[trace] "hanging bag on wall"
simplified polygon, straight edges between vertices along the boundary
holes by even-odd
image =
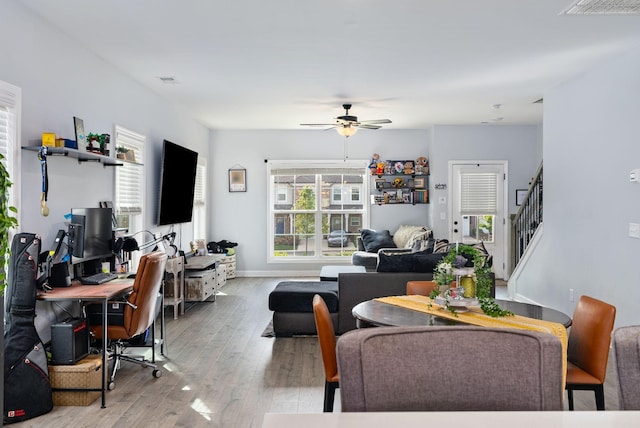
[[[15,236],[12,243],[6,294],[6,318],[4,348],[4,411],[3,420],[5,424],[26,420],[49,412],[53,407],[52,392],[48,374],[47,358],[42,341],[39,337],[34,324],[36,300],[37,262],[40,251],[40,238],[34,234],[22,233]]]

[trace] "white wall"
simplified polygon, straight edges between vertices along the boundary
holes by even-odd
[[[509,213],[515,213],[517,209],[515,202],[515,189],[527,189],[529,184],[541,162],[541,151],[540,126],[525,125],[519,126],[493,125],[473,125],[471,126],[434,126],[430,156],[431,160],[431,212],[432,226],[436,237],[449,238],[448,219],[441,220],[440,213],[447,210],[447,205],[438,204],[438,197],[448,197],[448,161],[453,160],[508,160],[508,183]],[[435,183],[447,184],[447,190],[434,190]]]
[[[188,113],[164,100],[27,11],[16,2],[3,2],[0,18],[0,38],[5,41],[0,59],[0,79],[22,88],[22,145],[40,145],[41,132],[55,132],[58,136],[74,139],[73,116],[83,118],[86,132],[113,134],[114,123],[147,136],[146,161],[147,174],[145,227],[155,231],[160,160],[162,139],[166,138],[207,155],[209,139],[209,130],[192,119]],[[21,230],[40,234],[43,238],[43,249],[48,249],[58,229],[64,228],[63,215],[73,207],[96,207],[101,200],[113,200],[114,169],[93,163],[78,164],[76,160],[59,157],[49,157],[49,198],[50,214],[47,218],[40,215],[41,176],[39,163],[34,152],[21,151],[22,173],[17,179],[21,181],[21,208],[19,213]],[[192,238],[190,233],[182,239],[186,246]]]
[[[217,241],[224,239],[240,243],[237,249],[237,262],[239,274],[246,275],[309,274],[318,274],[320,267],[318,263],[295,264],[267,264],[267,181],[265,160],[343,160],[345,152],[345,139],[333,131],[311,130],[295,131],[213,131],[211,141],[211,156],[212,176],[210,195],[212,203],[210,239]],[[396,131],[384,128],[379,130],[362,130],[347,140],[348,159],[361,159],[369,161],[373,153],[378,153],[382,159],[415,159],[428,153],[429,131]],[[395,206],[372,206],[370,213],[370,226],[375,229],[388,229],[393,232],[401,224],[420,224],[429,225],[428,205],[399,205]],[[247,169],[247,193],[228,193],[227,171],[237,164]]]
[[[622,57],[604,65],[545,94],[544,131],[544,234],[518,282],[517,292],[533,300],[571,314],[576,302],[569,302],[569,289],[574,288],[575,299],[584,294],[609,302],[617,307],[617,326],[640,324],[638,305],[640,301],[640,266],[638,259],[640,240],[628,237],[629,222],[640,223],[640,183],[629,183],[629,171],[640,167],[640,72],[640,48]]]
[[[113,134],[114,123],[147,136],[145,165],[147,169],[145,228],[155,230],[162,139],[166,138],[207,155],[209,140],[209,130],[195,121],[185,112],[145,88],[25,10],[17,2],[3,1],[0,16],[0,39],[4,41],[0,59],[0,79],[22,88],[22,145],[40,145],[42,132],[55,132],[58,136],[74,139],[73,116],[83,118],[86,132]],[[73,207],[97,207],[100,200],[113,200],[114,184],[114,169],[93,163],[78,164],[76,160],[59,157],[49,157],[49,217],[40,215],[41,180],[40,165],[35,152],[21,151],[21,173],[12,179],[21,185],[19,219],[21,231],[40,234],[43,239],[42,250],[49,250],[58,229],[65,228],[63,215]],[[41,337],[46,343],[50,337],[49,323],[56,319],[49,305],[38,302],[36,326]],[[182,238],[183,246],[187,246],[192,237],[190,232]],[[60,307],[56,307],[55,311],[61,313]],[[186,233],[191,227],[183,227]]]
[[[211,138],[213,174],[210,197],[213,202],[211,239],[216,240],[226,239],[240,243],[237,249],[238,271],[244,275],[274,275],[285,271],[290,274],[317,273],[319,264],[267,264],[267,183],[265,159],[274,160],[344,159],[344,140],[333,131],[303,130],[298,131],[214,131]],[[378,153],[382,159],[415,159],[420,156],[430,157],[430,175],[429,180],[430,204],[413,206],[401,205],[371,206],[370,227],[377,229],[389,229],[392,233],[400,224],[422,224],[432,227],[439,238],[448,236],[446,221],[440,222],[437,196],[447,191],[434,191],[434,183],[447,183],[449,159],[509,159],[511,176],[509,195],[515,194],[515,188],[525,188],[540,163],[540,128],[536,126],[438,126],[434,130],[403,131],[386,128],[375,131],[362,130],[348,140],[348,154],[350,159],[370,159],[373,153]],[[239,164],[247,169],[247,193],[228,193],[227,169]],[[515,201],[510,204],[515,212]]]

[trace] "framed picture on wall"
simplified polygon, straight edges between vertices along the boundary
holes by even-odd
[[[516,189],[516,205],[518,206],[522,205],[527,194],[527,189]]]
[[[229,192],[246,192],[246,169],[229,169]]]
[[[84,128],[83,120],[77,117],[74,117],[74,127],[77,146],[77,150],[85,151],[87,146],[87,141],[85,133]]]

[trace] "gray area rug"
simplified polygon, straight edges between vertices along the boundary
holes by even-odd
[[[273,328],[273,324],[272,321],[269,321],[268,325],[266,327],[263,332],[262,331],[261,337],[275,337],[275,333]]]

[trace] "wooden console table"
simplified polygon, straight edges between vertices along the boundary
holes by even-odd
[[[176,257],[167,260],[166,268],[166,272],[173,275],[173,279],[172,283],[173,287],[173,292],[171,296],[167,296],[170,294],[165,292],[164,301],[164,306],[173,306],[174,310],[174,319],[178,319],[178,310],[181,304],[180,314],[184,316],[185,306],[185,302],[184,263],[184,257]]]

